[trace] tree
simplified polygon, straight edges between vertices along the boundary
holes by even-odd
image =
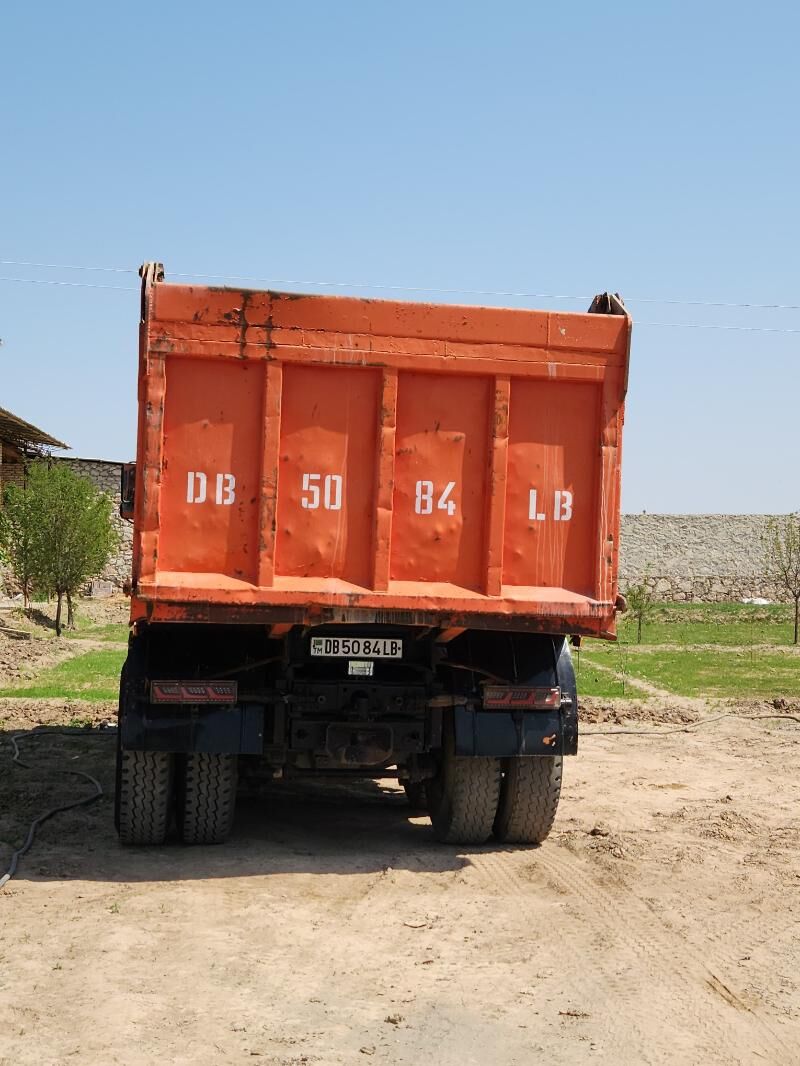
[[[38,462],[29,467],[26,486],[19,492],[26,497],[25,503],[19,505],[18,512],[24,516],[24,534],[11,535],[14,551],[29,560],[31,584],[38,590],[56,597],[56,633],[61,636],[63,600],[67,601],[67,626],[74,626],[73,596],[84,582],[101,571],[119,540],[112,522],[112,500],[89,481],[78,476],[66,465]]]
[[[766,574],[781,590],[786,592],[794,603],[794,634],[793,643],[797,646],[800,629],[800,514],[786,514],[788,515],[770,517],[767,521],[762,539]]]
[[[9,567],[22,591],[24,609],[29,610],[31,596],[34,590],[34,576],[36,569],[34,558],[36,539],[34,534],[35,522],[32,496],[20,486],[12,484],[7,486],[3,494],[3,505],[0,511],[0,557]]]
[[[641,644],[643,627],[651,615],[655,604],[655,593],[650,584],[649,567],[644,573],[640,582],[629,587],[625,594],[628,606],[628,610],[637,623],[637,643]]]

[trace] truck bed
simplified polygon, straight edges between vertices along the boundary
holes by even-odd
[[[132,620],[262,622],[275,626],[348,621],[613,635],[617,589],[621,434],[632,322],[617,298],[599,297],[588,314],[463,307],[165,284],[156,273],[145,279],[140,343],[138,451],[136,475]]]

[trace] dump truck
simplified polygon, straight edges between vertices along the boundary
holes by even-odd
[[[116,824],[124,844],[158,844],[174,831],[186,843],[221,843],[233,826],[238,781],[280,783],[311,776],[397,778],[414,808],[428,811],[437,840],[451,844],[540,843],[551,829],[559,799],[563,758],[578,752],[578,702],[570,645],[587,636],[614,639],[617,614],[621,443],[632,322],[618,294],[603,293],[582,313],[446,305],[166,283],[161,263],[142,266],[137,458],[123,470],[121,513],[133,522],[130,641],[120,683]]]

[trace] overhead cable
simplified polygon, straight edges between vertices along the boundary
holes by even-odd
[[[273,285],[299,285],[313,287],[384,290],[388,291],[500,297],[523,299],[542,299],[572,301],[585,301],[593,299],[593,294],[563,294],[509,290],[495,290],[416,286],[358,281],[311,280],[301,279],[281,279],[233,275],[170,271],[170,277],[207,280],[245,282],[250,284]],[[626,303],[643,303],[663,305],[755,310],[800,310],[800,305],[776,302],[770,303],[690,299],[683,300],[667,297],[634,296],[626,296]],[[79,270],[97,272],[139,274],[136,268],[75,264],[59,264],[9,260],[0,260],[0,265],[34,269]],[[0,279],[5,280],[28,280],[24,279]]]
[[[119,273],[127,273],[138,274],[138,269],[127,267],[126,268],[77,264],[55,264],[24,261],[4,260],[0,260],[0,265],[28,268],[43,269],[74,270],[80,270],[100,272]]]
[[[403,292],[473,295],[558,300],[588,301],[591,297],[485,290],[436,289],[354,283],[280,279],[263,279],[230,276],[225,280],[246,282],[253,284],[299,286],[334,286],[346,288],[382,289]],[[732,324],[648,321],[636,319],[636,327],[673,328],[783,334],[800,334],[800,328],[736,325]],[[124,286],[56,279],[41,279],[0,276],[0,283],[26,284],[130,292],[139,292],[138,286]],[[800,306],[789,305],[729,304],[685,301],[686,305],[716,307],[800,310]],[[645,298],[632,298],[625,302],[660,303],[678,305],[682,301],[656,300]],[[196,278],[209,280],[223,276],[211,275],[173,273],[172,277]],[[88,267],[79,269],[115,270],[118,268],[93,268]]]
[[[14,277],[0,277],[0,282],[13,283],[26,283],[31,284],[75,288],[100,289],[111,290],[137,292],[139,287],[127,286],[119,286],[99,284],[83,282],[73,282],[60,280],[46,279],[16,278]]]

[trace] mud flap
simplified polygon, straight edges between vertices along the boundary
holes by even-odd
[[[234,754],[259,754],[263,751],[264,708],[256,704],[239,704],[229,707],[182,706],[179,710],[140,703],[134,708],[127,709],[120,722],[120,739],[122,749],[179,753]]]
[[[577,727],[569,723],[572,706],[562,706],[562,710],[501,712],[495,711],[477,711],[462,707],[455,708],[455,754],[459,756],[491,756],[496,757],[572,755],[577,754]]]
[[[551,756],[576,755],[578,748],[578,703],[575,673],[567,640],[561,636],[542,646],[546,652],[539,670],[524,678],[523,684],[536,687],[558,685],[561,690],[561,705],[559,709],[526,710],[474,710],[464,706],[457,707],[454,712],[455,732],[455,754],[467,756],[491,756],[503,758],[522,756]]]

